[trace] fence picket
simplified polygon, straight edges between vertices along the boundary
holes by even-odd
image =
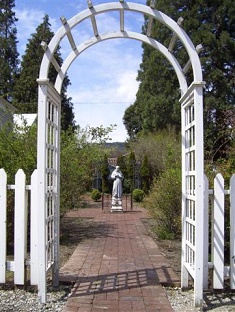
[[[4,169],[0,169],[0,283],[5,283],[6,279],[6,239],[7,229],[6,225],[7,211],[7,177],[6,173]]]
[[[235,289],[235,174],[233,174],[230,180],[230,287],[231,289]]]
[[[27,252],[27,202],[26,181],[26,177],[22,169],[19,169],[15,176],[15,218],[14,223],[15,221],[14,234],[14,261],[15,265],[14,280],[15,285],[24,285],[25,279],[25,264]]]
[[[37,224],[38,220],[37,215],[37,170],[34,170],[34,171],[31,177],[31,199],[30,214],[31,212],[30,225],[30,275],[31,285],[37,285],[38,283],[38,269],[37,265],[38,257],[38,248],[37,235],[38,231]]]
[[[30,271],[31,285],[38,285],[39,281],[38,268],[39,264],[38,259],[38,236],[40,233],[38,226],[38,211],[37,207],[38,199],[38,185],[37,170],[34,171],[31,177],[31,185],[26,187],[26,177],[23,170],[19,169],[15,177],[15,185],[7,186],[7,175],[4,169],[0,169],[0,283],[6,283],[6,270],[14,271],[14,283],[22,286],[25,282],[25,273],[27,250],[27,219],[28,215],[27,210],[28,207],[27,190],[31,191],[30,222]],[[221,174],[217,174],[214,181],[214,191],[209,189],[207,177],[205,175],[204,184],[204,219],[205,235],[203,239],[204,256],[203,261],[203,289],[208,289],[208,263],[213,269],[213,289],[223,289],[225,272],[230,278],[230,288],[235,290],[235,173],[230,180],[230,191],[224,189],[224,180]],[[15,190],[15,211],[14,244],[14,260],[10,262],[6,261],[7,250],[6,246],[7,236],[7,189]],[[224,220],[225,196],[230,195],[230,267],[224,267],[224,246],[225,242],[224,227]],[[211,213],[211,228],[212,246],[211,250],[213,267],[208,261],[208,232],[210,227],[208,217],[208,207],[210,203]],[[209,201],[209,195],[213,196],[213,200]]]
[[[214,181],[214,214],[213,223],[214,227],[213,232],[214,232],[213,239],[214,237],[213,252],[213,261],[214,265],[213,278],[213,285],[214,289],[223,289],[224,285],[224,180],[221,174],[217,174]]]

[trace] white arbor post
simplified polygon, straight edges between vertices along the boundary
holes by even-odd
[[[42,80],[38,80],[39,85],[38,126],[38,149],[37,153],[38,175],[38,264],[39,268],[38,273],[38,278],[39,298],[42,303],[46,302],[47,287],[46,280],[48,270],[52,267],[53,277],[53,284],[58,286],[59,282],[59,196],[59,171],[60,127],[61,97],[48,80]]]
[[[203,136],[203,82],[193,83],[181,99],[182,109],[182,261],[181,282],[182,288],[188,287],[188,273],[194,278],[194,296],[195,306],[201,306],[203,298],[203,283],[205,271],[208,267],[204,267],[204,240],[208,238],[204,228],[204,219],[205,215],[204,206],[204,159]]]

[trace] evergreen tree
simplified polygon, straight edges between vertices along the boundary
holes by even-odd
[[[103,158],[103,160],[101,166],[101,171],[102,187],[102,192],[104,193],[108,193],[109,191],[109,179],[108,181],[109,174],[108,159],[107,154],[105,154]]]
[[[135,187],[135,173],[136,159],[135,154],[133,150],[131,150],[130,155],[129,153],[128,160],[127,169],[128,177],[130,188],[130,192],[132,192]]]
[[[15,14],[12,10],[15,5],[15,0],[0,0],[0,96],[11,102],[13,89],[15,83],[15,79],[17,74],[19,61],[18,62],[17,41],[17,31],[15,25],[17,21]]]
[[[27,44],[25,53],[22,58],[21,69],[19,77],[16,84],[14,95],[14,105],[18,108],[21,113],[37,113],[38,97],[38,84],[36,80],[39,76],[40,67],[44,52],[41,46],[41,42],[44,41],[48,44],[54,35],[50,28],[49,18],[46,14],[41,24],[36,28],[36,33],[32,34]],[[61,112],[62,116],[61,123],[62,130],[67,130],[70,126],[74,126],[74,121],[73,106],[71,102],[71,98],[67,98],[66,94],[67,88],[70,83],[69,78],[66,76],[63,83],[61,94],[62,99],[61,104]],[[49,78],[52,83],[54,83],[57,75],[57,72],[52,65],[49,71]],[[60,66],[62,64],[62,60],[60,52],[60,48],[58,48],[55,54],[55,58]]]
[[[196,47],[199,43],[203,45],[203,50],[200,55],[203,71],[204,79],[206,83],[204,103],[206,156],[212,161],[217,158],[225,155],[228,146],[231,141],[231,134],[232,128],[227,121],[227,117],[234,113],[235,93],[235,63],[234,59],[235,51],[235,2],[231,0],[217,0],[213,1],[209,0],[204,1],[200,0],[190,0],[186,2],[182,0],[174,2],[170,0],[158,0],[155,7],[169,16],[176,21],[182,16],[184,20],[183,25],[184,29]],[[171,125],[178,129],[180,128],[180,106],[178,102],[180,95],[178,90],[179,86],[176,77],[168,63],[159,53],[149,46],[143,44],[143,57],[137,79],[141,82],[137,95],[136,102],[130,107],[126,111],[123,119],[129,135],[133,137],[140,131],[149,131],[154,132],[159,129],[163,129]],[[168,47],[172,34],[170,30],[159,22],[155,20],[152,30],[151,36],[163,44]],[[178,41],[173,52],[182,67],[186,64],[188,57],[185,50],[181,49],[181,45]],[[192,70],[187,73],[187,81],[190,82],[192,75]],[[146,32],[147,19],[142,31]]]
[[[141,187],[142,189],[145,193],[146,195],[149,191],[150,187],[150,180],[151,182],[150,175],[150,167],[147,155],[144,155],[143,161],[141,165],[140,171],[141,179]]]
[[[129,183],[127,167],[127,163],[126,158],[122,155],[124,154],[120,154],[119,156],[118,154],[117,160],[117,164],[120,168],[121,171],[123,175],[123,193],[129,193],[130,191],[130,187]]]

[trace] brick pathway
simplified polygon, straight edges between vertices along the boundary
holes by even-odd
[[[87,218],[94,218],[95,225],[99,227],[96,238],[87,239],[80,243],[69,260],[60,270],[60,280],[75,282],[71,295],[67,302],[64,312],[86,312],[90,311],[94,312],[107,311],[118,312],[116,311],[126,312],[131,311],[152,312],[160,311],[162,312],[173,311],[169,302],[165,291],[161,284],[178,284],[179,280],[173,270],[168,266],[166,258],[162,254],[155,242],[147,233],[141,219],[148,217],[146,211],[139,208],[129,212],[119,213],[112,213],[98,209],[87,208],[74,212],[76,216]]]

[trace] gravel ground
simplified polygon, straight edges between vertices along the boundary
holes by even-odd
[[[235,293],[222,292],[220,293],[214,293],[210,292],[204,293],[204,302],[202,308],[194,308],[194,291],[192,290],[183,291],[179,288],[165,288],[170,302],[174,311],[177,312],[185,312],[194,311],[192,312],[201,311],[227,312],[235,311]]]
[[[12,290],[0,290],[0,312],[42,312],[46,311],[51,312],[62,312],[70,293],[71,288],[67,286],[61,286],[56,290],[48,289],[48,299],[47,303],[43,305],[38,302],[37,292],[21,290],[20,289]],[[166,287],[165,289],[172,307],[175,312],[194,312],[203,311],[226,312],[230,312],[235,311],[235,293],[231,294],[225,293],[216,294],[206,293],[204,297],[204,303],[203,308],[195,308],[193,305],[193,290],[183,291],[179,288],[170,288]]]
[[[61,286],[55,290],[48,288],[47,299],[47,304],[40,304],[38,298],[37,291],[27,291],[19,289],[13,290],[6,290],[0,289],[0,312],[29,312],[48,311],[59,312],[63,311],[65,305],[70,292],[71,287],[65,286]]]

